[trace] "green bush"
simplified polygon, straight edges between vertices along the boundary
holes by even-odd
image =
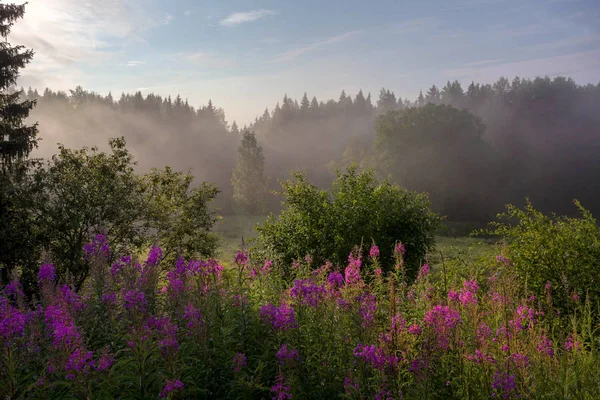
[[[430,210],[430,204],[427,195],[414,193],[387,182],[378,183],[371,170],[360,172],[353,166],[343,173],[338,172],[330,193],[309,184],[302,173],[293,174],[295,179],[282,182],[285,210],[277,217],[271,215],[262,226],[256,227],[259,233],[258,244],[288,266],[294,260],[309,254],[312,258],[313,266],[319,266],[327,260],[339,265],[344,264],[356,243],[362,243],[362,250],[368,249],[374,241],[380,247],[382,267],[389,269],[393,263],[393,249],[396,242],[401,241],[406,249],[406,262],[410,271],[414,272],[427,253],[434,245],[434,236],[441,224],[441,218]]]
[[[513,264],[518,275],[528,287],[538,293],[547,292],[546,286],[549,282],[554,304],[564,308],[579,297],[590,296],[594,301],[600,297],[600,230],[590,212],[584,209],[578,201],[574,202],[582,215],[578,218],[552,215],[548,216],[535,209],[528,200],[526,206],[523,210],[511,205],[507,206],[507,212],[499,215],[499,221],[490,224],[495,229],[491,232],[498,235],[506,241],[506,255]]]

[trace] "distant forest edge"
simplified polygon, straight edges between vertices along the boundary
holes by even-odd
[[[342,92],[337,100],[320,101],[305,94],[299,101],[286,96],[271,109],[266,109],[250,126],[242,127],[227,121],[223,110],[211,104],[195,108],[179,96],[166,98],[153,94],[122,94],[118,100],[76,87],[68,93],[46,89],[42,94],[32,90],[23,91],[23,96],[38,103],[29,120],[39,122],[40,148],[31,155],[48,158],[57,151],[56,142],[74,148],[107,145],[109,137],[124,136],[142,171],[166,165],[182,170],[191,169],[199,181],[214,182],[221,190],[218,201],[222,214],[233,214],[231,179],[243,130],[253,131],[265,157],[264,168],[272,189],[278,189],[278,179],[288,178],[290,170],[304,170],[310,183],[326,189],[332,180],[334,171],[355,162],[361,167],[374,167],[378,175],[413,190],[429,192],[435,209],[453,221],[488,221],[508,203],[522,205],[527,196],[541,211],[568,214],[577,212],[571,201],[578,199],[596,215],[600,213],[600,84],[577,85],[572,79],[563,77],[524,79],[516,78],[511,81],[503,77],[493,84],[470,84],[465,91],[457,80],[439,89],[435,84],[413,101],[396,97],[392,91],[382,88],[376,100],[360,91],[355,96]],[[279,198],[272,196],[267,201],[267,210],[279,210]],[[429,103],[453,107],[432,107]]]

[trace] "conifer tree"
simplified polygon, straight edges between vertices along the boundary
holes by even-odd
[[[262,147],[258,146],[254,132],[244,131],[243,137],[238,150],[238,156],[237,163],[232,175],[233,197],[235,205],[239,212],[254,215],[265,213],[267,189],[267,181],[264,175],[264,157],[262,151]]]
[[[6,4],[0,4],[0,167],[3,171],[16,161],[26,158],[37,144],[37,124],[27,126],[23,123],[35,105],[35,100],[20,101],[21,91],[15,91],[14,86],[19,75],[19,70],[31,61],[33,56],[33,50],[27,50],[21,45],[13,46],[7,42],[7,38],[15,21],[23,17],[26,5]]]

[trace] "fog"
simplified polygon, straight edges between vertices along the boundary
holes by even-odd
[[[559,77],[529,80],[501,78],[492,85],[473,84],[463,89],[457,81],[433,87],[416,99],[398,99],[391,90],[384,89],[377,94],[342,92],[338,99],[317,99],[310,96],[294,100],[285,95],[281,102],[266,109],[247,129],[254,131],[265,155],[265,174],[270,177],[272,188],[277,188],[277,180],[287,178],[291,169],[304,170],[313,184],[327,189],[333,177],[333,169],[344,167],[354,161],[363,167],[373,166],[380,176],[413,189],[430,192],[434,208],[451,219],[464,221],[489,220],[508,203],[522,204],[527,196],[542,210],[563,213],[573,213],[572,199],[576,198],[595,213],[600,213],[600,85],[577,85],[572,79]],[[57,142],[71,148],[98,146],[106,150],[109,137],[124,136],[139,165],[139,172],[168,165],[180,170],[191,170],[198,180],[213,182],[222,190],[218,202],[223,214],[231,213],[231,173],[236,161],[241,128],[227,122],[225,112],[211,103],[194,108],[175,94],[172,99],[138,93],[120,95],[119,99],[88,92],[79,87],[66,94],[48,89],[43,93],[28,91],[25,97],[38,99],[29,120],[39,122],[41,143],[31,156],[48,158],[57,151]],[[458,132],[446,132],[444,126],[434,127],[445,135],[455,135],[452,147],[440,149],[439,143],[423,143],[404,155],[402,172],[386,170],[374,145],[377,138],[376,121],[388,112],[423,106],[428,103],[449,105],[467,110],[479,118],[484,128],[481,138],[464,139]],[[271,211],[277,211],[280,199],[272,197],[269,201]]]

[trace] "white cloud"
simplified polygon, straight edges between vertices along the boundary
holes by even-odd
[[[126,66],[130,67],[134,67],[146,64],[146,63],[147,62],[143,61],[131,60],[133,61],[128,61],[126,64]]]
[[[270,15],[276,15],[275,11],[271,10],[261,9],[263,10],[257,10],[246,12],[242,12],[234,13],[219,22],[223,26],[235,26],[244,23],[248,22],[252,22]]]
[[[16,21],[9,39],[12,44],[21,44],[35,51],[33,62],[23,70],[19,83],[25,86],[50,87],[56,90],[71,88],[78,84],[86,84],[85,75],[81,69],[83,65],[103,62],[122,51],[127,44],[140,39],[140,35],[144,30],[158,26],[165,20],[151,14],[149,10],[127,0],[41,0],[30,0],[25,9],[24,18]]]
[[[467,63],[463,64],[463,66],[468,67],[480,66],[490,64],[496,63],[504,60],[502,59],[491,59],[489,60],[484,60],[475,62]]]
[[[275,60],[277,62],[281,62],[290,61],[308,52],[313,51],[328,45],[340,42],[355,36],[361,33],[363,31],[358,30],[348,32],[328,38],[324,40],[316,42],[300,48],[290,50],[283,53],[278,56]]]
[[[193,11],[191,10],[185,10],[183,14],[184,14],[184,16],[188,17],[192,15]]]
[[[171,14],[165,13],[161,21],[163,25],[167,25],[175,19],[176,18],[172,15]]]

